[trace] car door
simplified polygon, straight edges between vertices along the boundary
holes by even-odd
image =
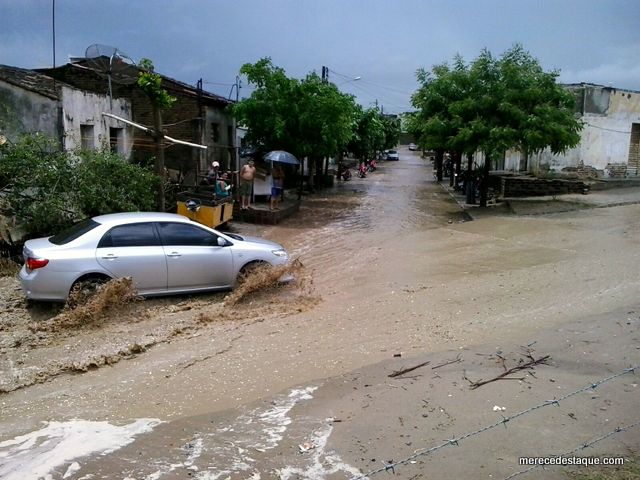
[[[218,235],[196,225],[176,222],[158,222],[158,228],[167,260],[168,276],[168,289],[173,290],[183,290],[226,287],[230,287],[234,281],[233,260],[230,246],[218,246]]]
[[[98,244],[96,252],[97,262],[115,277],[132,277],[138,291],[143,294],[164,292],[167,288],[167,266],[166,257],[153,223],[152,222],[128,224],[116,226],[107,231]]]

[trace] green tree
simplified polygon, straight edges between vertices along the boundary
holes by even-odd
[[[485,156],[481,194],[481,206],[486,206],[486,192],[492,160],[510,149],[516,149],[528,153],[536,153],[548,148],[554,153],[559,153],[579,143],[581,124],[573,117],[574,96],[557,83],[558,71],[544,72],[538,61],[534,58],[518,43],[497,60],[486,48],[468,67],[459,55],[454,59],[453,68],[445,64],[434,67],[431,72],[420,70],[417,75],[422,85],[411,100],[419,111],[410,123],[414,132],[419,134],[421,145],[430,148],[470,153],[480,150]]]
[[[347,149],[360,161],[364,161],[374,156],[376,152],[383,148],[385,140],[385,131],[383,122],[379,111],[375,108],[364,109],[358,106],[356,121],[355,133]]]
[[[289,78],[282,68],[274,66],[269,58],[264,58],[253,64],[244,64],[239,72],[247,77],[248,82],[257,86],[251,96],[232,106],[232,111],[238,122],[248,127],[247,138],[250,142],[267,150],[281,149],[291,152],[299,158],[307,157],[311,160],[310,171],[313,171],[313,162],[318,159],[337,155],[343,151],[353,134],[353,128],[356,111],[356,105],[352,96],[341,93],[334,84],[323,82],[315,73],[311,73],[301,80]]]
[[[14,218],[29,236],[42,236],[60,230],[85,217],[122,211],[149,210],[153,208],[153,195],[158,179],[151,171],[127,162],[124,158],[105,149],[97,151],[62,152],[55,141],[42,135],[24,135],[16,143],[8,142],[0,147],[0,215]]]
[[[401,131],[401,123],[400,118],[396,118],[384,116],[382,116],[382,120],[384,131],[384,142],[380,150],[383,150],[395,148],[398,144],[400,139]]]
[[[165,207],[164,181],[165,175],[165,169],[162,122],[162,110],[169,109],[177,99],[170,95],[162,86],[162,79],[160,75],[154,72],[154,67],[151,60],[144,58],[139,63],[140,70],[138,75],[137,84],[150,100],[153,112],[154,124],[154,129],[153,136],[156,146],[155,169],[155,173],[161,180],[157,183],[156,200],[156,208],[160,211],[164,211]]]

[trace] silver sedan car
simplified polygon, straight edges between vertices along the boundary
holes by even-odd
[[[83,282],[102,281],[122,277],[132,277],[140,295],[149,296],[229,289],[234,287],[243,273],[259,264],[282,265],[289,260],[288,254],[282,245],[263,239],[219,232],[180,215],[164,213],[133,212],[104,215],[85,220],[55,236],[30,240],[25,243],[23,254],[25,262],[19,275],[27,299],[51,301],[65,301],[74,286]]]

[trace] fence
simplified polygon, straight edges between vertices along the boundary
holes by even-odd
[[[640,364],[635,366],[628,368],[555,399],[549,400],[521,411],[510,416],[504,417],[499,421],[463,435],[447,440],[440,444],[429,448],[420,450],[408,457],[396,462],[388,463],[381,467],[370,471],[356,478],[355,480],[361,480],[369,478],[381,472],[390,472],[395,473],[395,468],[401,465],[405,465],[420,457],[426,456],[436,452],[446,447],[457,445],[462,441],[489,431],[500,426],[506,427],[509,422],[530,413],[543,408],[554,405],[559,406],[560,402],[564,401],[581,393],[594,390],[601,385],[609,382],[617,378],[630,373],[635,373],[636,369],[640,368]],[[584,449],[614,435],[631,429],[639,425],[639,421],[623,427],[619,427],[612,431],[587,443],[580,446],[566,454],[558,455],[564,456]],[[511,479],[528,472],[538,467],[537,465],[513,474],[506,478],[505,480]]]

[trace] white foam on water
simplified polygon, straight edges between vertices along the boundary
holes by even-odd
[[[285,397],[275,400],[267,410],[256,409],[247,414],[240,416],[233,425],[220,428],[211,436],[221,443],[212,452],[214,458],[219,459],[220,465],[227,464],[218,470],[211,469],[199,472],[196,478],[200,480],[214,480],[225,479],[235,473],[252,471],[251,478],[256,480],[260,479],[260,473],[254,470],[255,460],[248,455],[252,451],[262,452],[276,448],[283,437],[284,432],[291,423],[289,413],[296,404],[313,398],[312,394],[318,387],[310,386],[302,389],[294,389]]]
[[[158,480],[163,476],[179,468],[187,468],[191,470],[198,470],[194,465],[195,461],[200,457],[204,449],[204,443],[202,437],[198,436],[193,442],[188,444],[184,448],[189,448],[189,453],[186,460],[180,463],[174,463],[163,466],[155,472],[144,477],[147,480]]]
[[[282,435],[290,424],[291,420],[288,416],[289,411],[299,402],[303,400],[309,400],[313,398],[311,394],[318,388],[313,386],[302,389],[297,389],[293,390],[284,401],[275,402],[272,408],[258,415],[258,419],[266,426],[263,428],[264,438],[249,447],[261,449],[270,449],[275,448],[282,439]]]
[[[317,480],[326,478],[339,472],[343,472],[351,476],[349,478],[358,478],[363,474],[360,470],[345,463],[341,459],[336,453],[326,453],[326,446],[333,429],[332,425],[327,425],[315,432],[311,439],[314,448],[309,451],[309,464],[304,467],[297,467],[289,466],[276,470],[281,480],[295,479],[312,480]]]
[[[65,422],[44,422],[46,427],[0,443],[0,477],[4,480],[22,480],[26,478],[34,478],[47,477],[50,472],[57,468],[70,463],[64,477],[74,475],[80,468],[79,464],[73,460],[93,454],[108,454],[133,442],[137,435],[149,432],[162,422],[158,419],[139,419],[128,425],[118,426],[103,422],[76,420]]]

